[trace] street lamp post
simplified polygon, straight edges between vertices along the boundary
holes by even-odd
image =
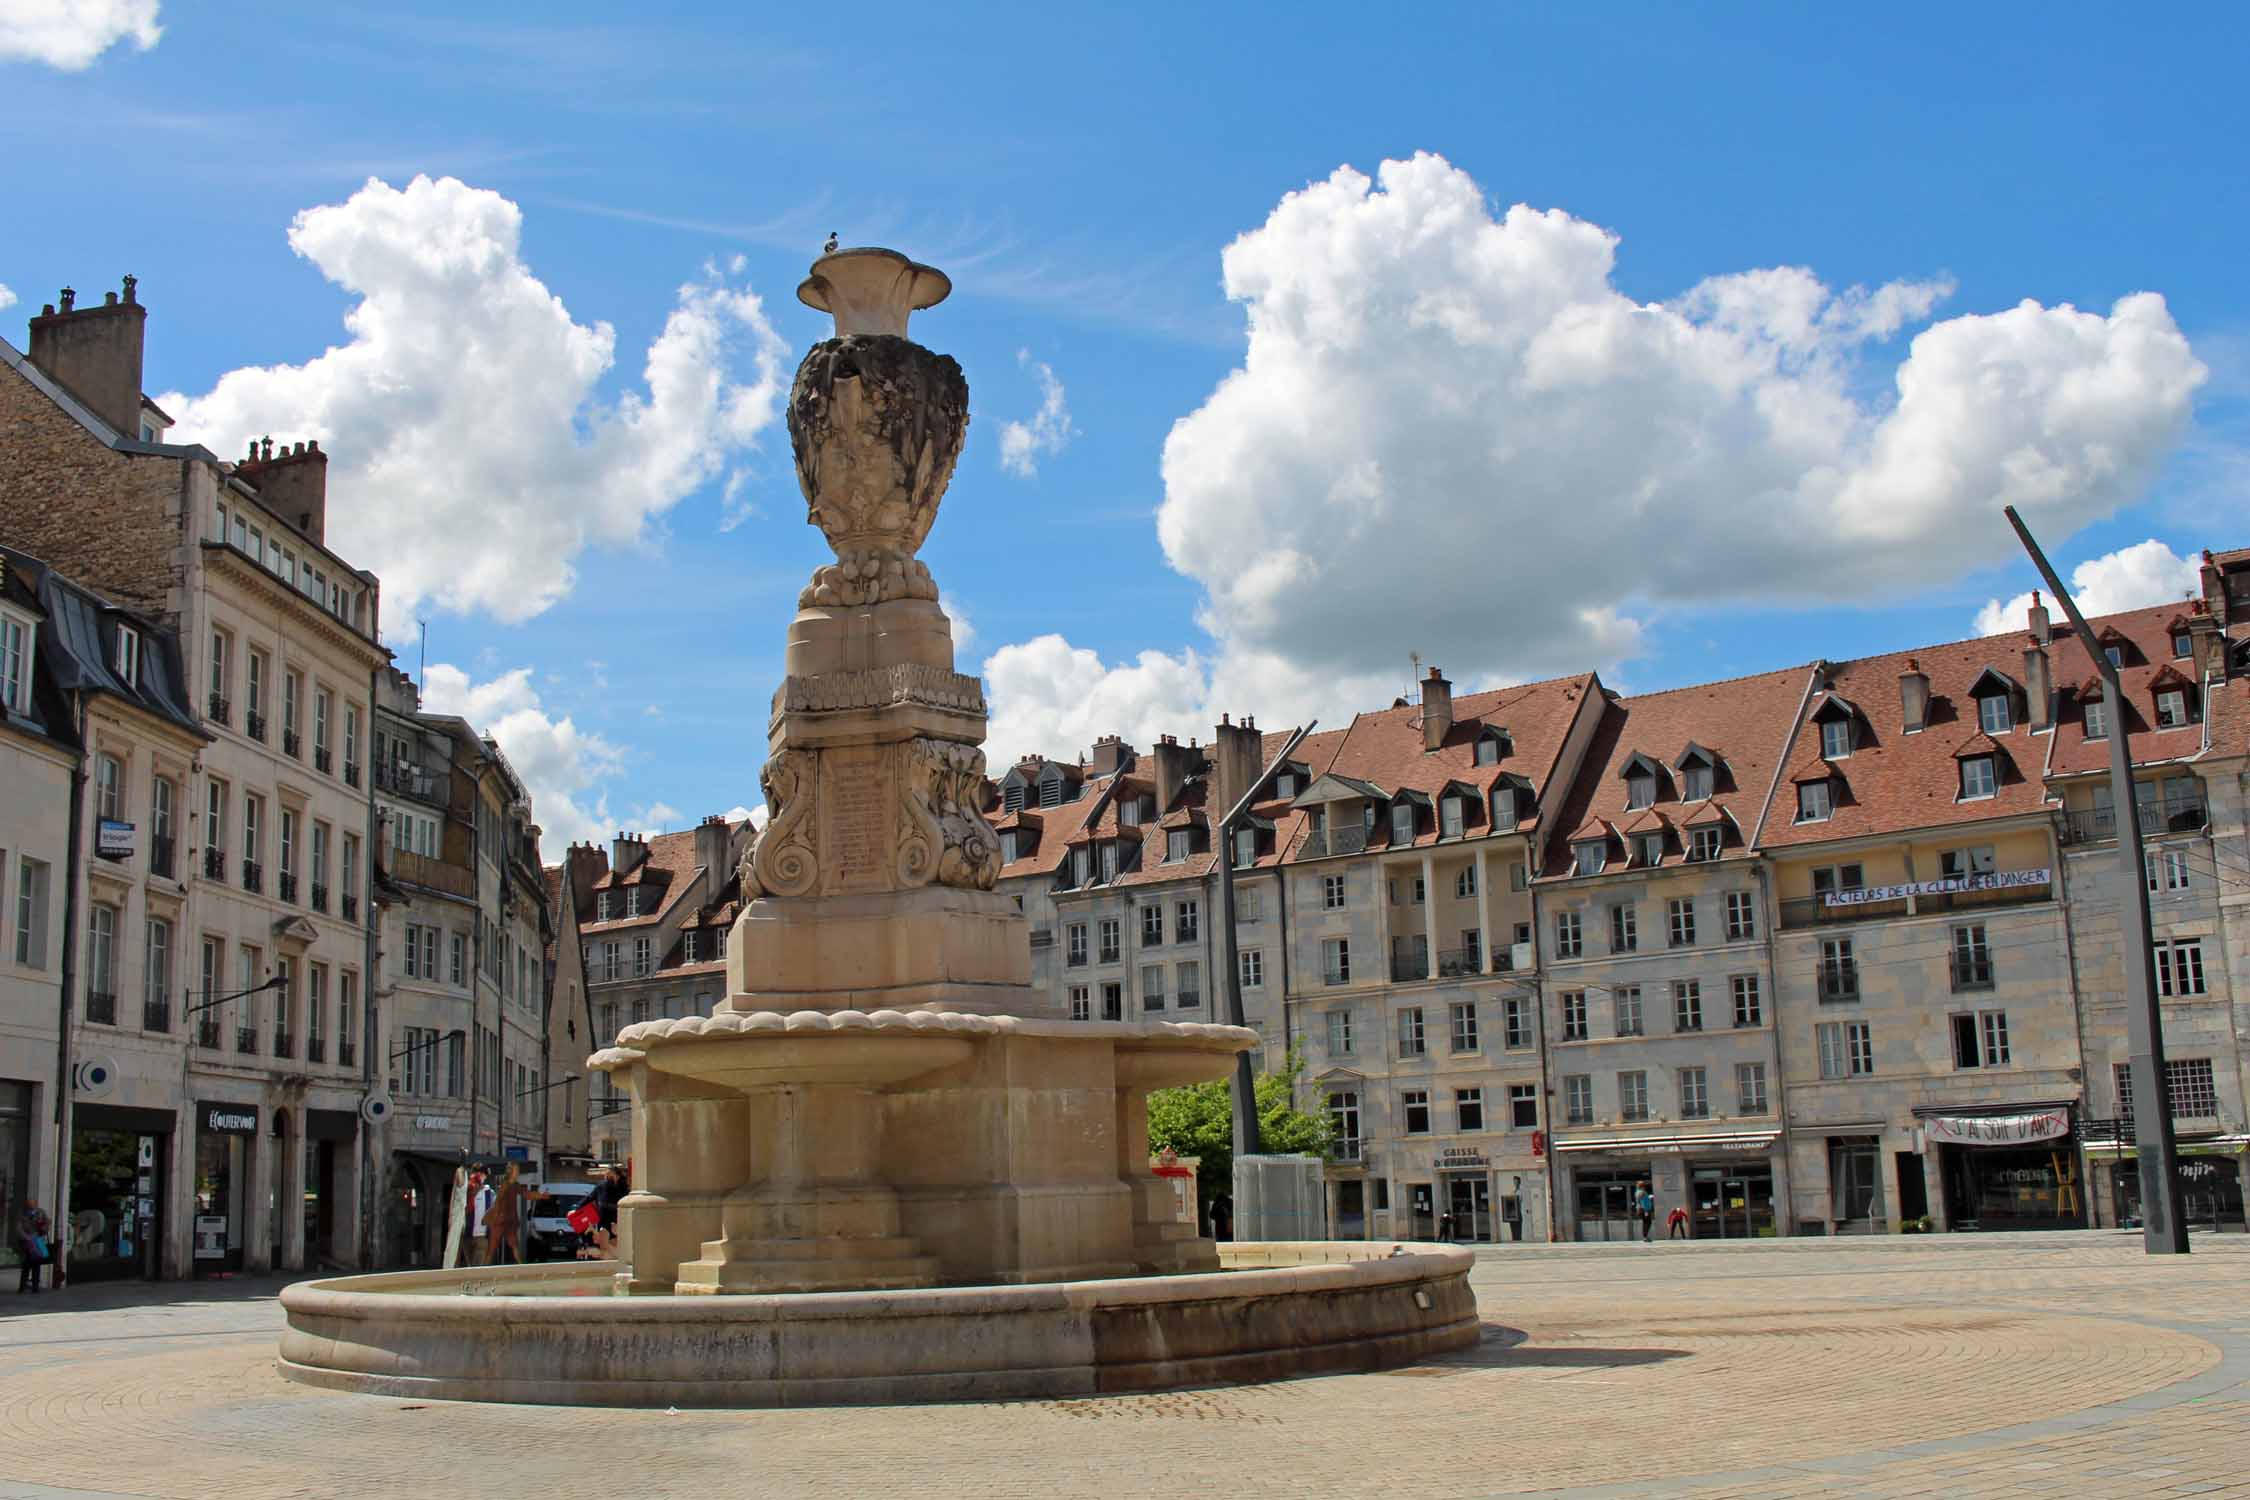
[[[1277,766],[1285,762],[1314,728],[1317,719],[1298,728],[1225,813],[1214,836],[1220,873],[1220,902],[1221,946],[1228,1024],[1239,1027],[1246,1025],[1241,989],[1236,924],[1234,836],[1241,820],[1246,816]],[[1258,1155],[1261,1145],[1255,1095],[1254,1064],[1248,1051],[1237,1054],[1231,1088],[1234,1159]]]

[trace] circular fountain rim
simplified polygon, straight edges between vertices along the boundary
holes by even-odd
[[[591,1056],[589,1066],[601,1069],[637,1062],[649,1047],[766,1036],[801,1037],[825,1033],[863,1034],[889,1032],[1096,1039],[1208,1047],[1212,1050],[1242,1051],[1258,1045],[1259,1034],[1250,1028],[1207,1022],[1070,1021],[957,1012],[843,1009],[834,1011],[804,1009],[792,1012],[721,1010],[711,1015],[649,1020],[625,1026],[612,1044]]]

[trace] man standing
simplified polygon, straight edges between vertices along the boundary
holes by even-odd
[[[1635,1185],[1635,1208],[1640,1219],[1641,1235],[1644,1244],[1652,1242],[1652,1235],[1655,1201],[1649,1183],[1644,1179]]]

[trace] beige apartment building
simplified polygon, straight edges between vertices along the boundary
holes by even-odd
[[[365,1149],[359,1111],[370,1081],[361,1052],[371,916],[360,904],[371,807],[360,771],[374,675],[381,663],[378,584],[324,547],[326,457],[310,444],[282,451],[265,444],[236,464],[164,438],[169,421],[141,392],[143,309],[131,281],[96,307],[51,306],[32,320],[29,356],[0,344],[0,415],[11,459],[0,474],[0,535],[176,637],[202,747],[123,744],[117,806],[169,832],[176,876],[106,877],[89,915],[111,907],[127,932],[113,941],[111,971],[88,970],[86,999],[118,1016],[109,1046],[167,1069],[166,1104],[131,1122],[142,1153],[164,1164],[158,1274],[357,1262]],[[180,1004],[155,1008],[145,922],[178,920],[165,963]],[[178,1022],[185,1061],[159,1063],[152,1018]]]

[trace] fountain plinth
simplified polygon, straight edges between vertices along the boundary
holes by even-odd
[[[799,297],[834,315],[836,334],[807,351],[791,389],[787,423],[809,518],[836,552],[801,592],[772,709],[763,785],[769,818],[740,867],[746,904],[729,937],[729,995],[710,1017],[632,1026],[594,1060],[627,1080],[635,1102],[635,1192],[624,1204],[624,1287],[635,1293],[712,1294],[1039,1282],[1216,1268],[1216,1249],[1175,1217],[1147,1163],[1145,1095],[1152,1086],[1222,1076],[1255,1035],[1217,1026],[1065,1023],[1038,1015],[1024,915],[995,890],[999,841],[984,819],[986,709],[978,679],[955,671],[950,627],[918,549],[929,533],[966,434],[969,392],[957,362],[905,337],[909,315],[944,299],[944,275],[888,250],[850,249],[816,261]]]
[[[621,1204],[621,1259],[593,1265],[362,1276],[287,1288],[280,1369],[295,1381],[387,1395],[617,1405],[759,1405],[1085,1394],[1402,1364],[1479,1338],[1467,1251],[1438,1246],[1302,1243],[1215,1246],[1181,1217],[1147,1150],[1148,1092],[1227,1075],[1257,1034],[1220,1025],[1068,1021],[1046,1015],[1030,987],[1029,930],[1013,901],[995,892],[999,842],[984,819],[986,710],[978,680],[955,671],[951,629],[918,549],[929,532],[967,431],[967,386],[957,363],[906,338],[908,315],[947,296],[947,278],[890,250],[834,251],[815,263],[799,298],[834,315],[835,335],[808,350],[792,388],[787,420],[808,515],[836,552],[802,590],[773,704],[763,782],[769,817],[739,869],[746,904],[728,937],[729,994],[710,1015],[631,1025],[588,1061],[629,1086],[635,1190]]]

